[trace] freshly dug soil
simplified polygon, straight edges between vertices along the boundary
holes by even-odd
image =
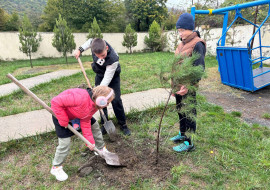
[[[157,184],[169,178],[171,174],[171,169],[174,165],[178,163],[176,154],[171,151],[167,150],[167,154],[163,149],[160,153],[158,163],[156,163],[156,149],[151,147],[150,145],[155,145],[155,141],[151,141],[147,139],[141,142],[136,142],[136,145],[133,143],[135,142],[132,136],[128,137],[129,138],[118,137],[116,142],[110,143],[107,144],[107,148],[112,152],[117,153],[123,166],[119,167],[109,166],[106,164],[105,160],[98,156],[97,156],[88,163],[84,164],[88,166],[91,165],[92,169],[93,167],[94,177],[98,180],[102,180],[102,183],[107,185],[116,187],[122,189],[128,189],[130,185],[136,183],[136,181],[141,180],[148,179],[153,180],[153,183]],[[93,157],[93,153],[90,153],[89,158]],[[132,147],[136,146],[136,148]]]

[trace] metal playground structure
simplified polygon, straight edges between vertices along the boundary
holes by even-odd
[[[191,9],[191,13],[195,21],[195,14],[206,14],[210,15],[215,14],[224,16],[223,20],[223,24],[222,35],[218,41],[216,50],[219,67],[220,74],[222,83],[230,86],[242,89],[248,91],[255,91],[270,85],[270,67],[264,67],[263,63],[270,58],[263,55],[262,50],[266,48],[270,48],[270,46],[266,46],[262,45],[261,33],[261,28],[266,22],[270,15],[270,0],[259,0],[255,1],[217,9],[201,10],[196,10],[195,5]],[[257,28],[252,36],[247,43],[247,47],[233,47],[225,46],[226,36],[227,32],[235,22],[238,18],[242,19]],[[240,10],[247,8],[262,5],[268,5],[268,13],[266,17],[260,25],[252,22],[243,17]],[[228,22],[229,11],[235,11],[235,17],[231,24],[227,28]],[[252,54],[253,50],[259,50],[259,57],[253,58]],[[259,41],[258,46],[253,48],[253,41],[256,37]]]

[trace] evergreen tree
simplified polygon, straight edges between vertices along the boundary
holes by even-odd
[[[56,18],[56,24],[53,31],[54,33],[54,35],[52,45],[56,48],[58,52],[62,52],[66,60],[66,63],[68,63],[67,58],[67,52],[72,53],[72,52],[76,47],[76,45],[74,41],[74,37],[67,25],[67,21],[66,23],[65,19],[62,19],[60,13],[58,21]]]
[[[185,95],[185,97],[182,101],[183,105],[178,112],[183,113],[191,119],[195,119],[195,115],[192,111],[196,106],[194,103],[194,97],[189,94],[198,90],[197,84],[200,79],[204,76],[204,70],[202,66],[193,66],[194,61],[198,58],[198,54],[193,54],[192,57],[184,57],[178,56],[174,58],[174,59],[167,63],[161,63],[160,81],[166,88],[170,82],[171,88],[167,101],[163,110],[159,124],[158,132],[156,140],[157,148],[157,155],[156,160],[158,163],[159,153],[159,141],[162,122],[163,118],[168,107],[168,105],[171,95],[175,93],[180,90],[181,85],[185,85],[188,89],[189,93]]]
[[[147,46],[153,51],[161,51],[166,47],[167,43],[167,39],[166,35],[163,35],[161,28],[157,22],[155,21],[154,20],[150,27],[149,32],[149,38],[147,35],[144,40],[144,41]]]
[[[132,29],[130,24],[128,25],[127,26],[125,30],[125,33],[123,37],[124,37],[124,42],[123,40],[122,45],[128,48],[130,52],[131,53],[132,53],[132,49],[131,48],[136,46],[137,44],[137,32],[136,34],[135,30]]]
[[[29,19],[25,14],[24,16],[22,26],[19,30],[19,39],[22,46],[23,47],[19,47],[20,51],[21,51],[27,55],[30,59],[31,68],[33,68],[31,56],[31,54],[37,51],[41,40],[41,36],[39,35],[37,35],[37,33],[34,29]]]
[[[91,24],[91,28],[89,29],[89,33],[87,37],[88,39],[90,38],[94,39],[95,38],[101,38],[102,40],[103,36],[101,33],[100,27],[99,26],[95,17],[94,16],[93,23]]]

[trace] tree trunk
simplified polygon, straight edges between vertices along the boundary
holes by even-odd
[[[31,53],[29,53],[30,60],[31,68],[33,68],[31,56]]]
[[[130,46],[130,55],[132,52],[132,50]]]
[[[140,32],[141,31],[140,28],[140,19],[138,19],[137,22],[137,31]]]
[[[67,55],[66,53],[65,56],[66,64],[68,64]]]
[[[157,146],[156,157],[156,164],[158,164],[159,158],[159,145],[160,133],[162,121],[168,106],[169,101],[172,94],[172,88],[170,92],[170,93],[164,108],[163,111],[160,121],[158,131],[156,142]]]

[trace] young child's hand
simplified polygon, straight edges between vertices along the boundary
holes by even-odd
[[[78,49],[74,51],[74,55],[76,59],[78,59],[81,53]]]
[[[92,145],[87,145],[87,146],[92,152],[94,150],[95,146],[95,144],[90,144]]]
[[[178,94],[182,96],[183,96],[188,93],[188,89],[183,85],[182,85],[179,91],[176,92],[176,94]]]

